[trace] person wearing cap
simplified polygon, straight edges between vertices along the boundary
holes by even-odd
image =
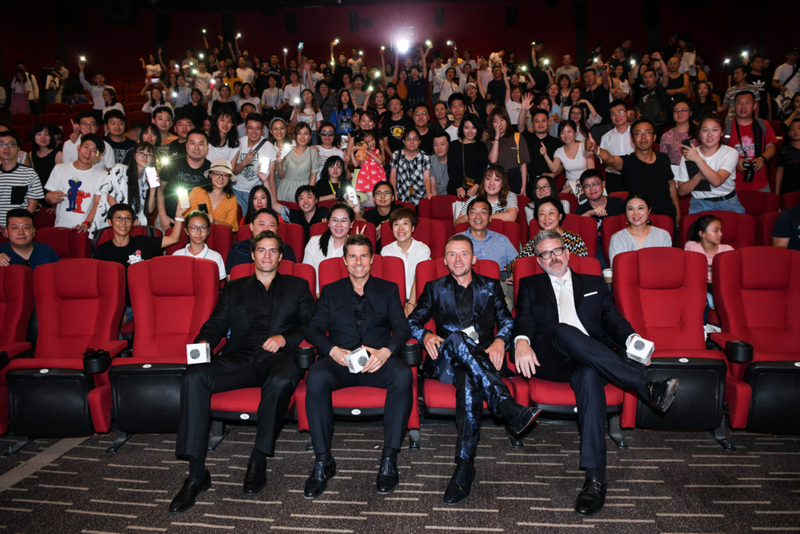
[[[221,158],[213,161],[210,167],[204,174],[210,180],[210,184],[206,184],[193,188],[189,196],[190,211],[198,210],[208,214],[210,222],[230,226],[233,232],[238,231],[237,202],[233,192],[232,181],[236,181],[230,161]]]

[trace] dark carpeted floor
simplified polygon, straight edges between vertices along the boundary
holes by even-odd
[[[111,436],[90,436],[0,494],[0,530],[19,533],[254,532],[283,531],[324,533],[465,532],[565,532],[590,530],[605,533],[726,533],[760,531],[800,531],[800,437],[728,432],[738,451],[727,455],[708,434],[627,430],[628,450],[616,450],[609,439],[609,497],[604,511],[586,520],[572,511],[583,477],[578,465],[578,434],[575,426],[540,423],[526,436],[524,449],[512,450],[502,429],[487,421],[476,462],[478,474],[469,500],[450,508],[440,500],[453,469],[454,424],[446,421],[422,425],[422,450],[403,449],[399,457],[402,484],[391,496],[378,496],[373,487],[382,443],[382,427],[338,423],[333,448],[339,469],[322,498],[309,502],[302,497],[302,487],[314,457],[304,449],[308,438],[289,425],[281,433],[276,457],[268,461],[268,487],[256,497],[242,496],[241,484],[254,437],[253,427],[237,427],[207,460],[215,483],[192,510],[180,516],[169,516],[166,507],[186,476],[187,464],[174,458],[174,435],[136,435],[115,456],[105,453]],[[0,488],[7,486],[8,479],[36,462],[48,448],[69,445],[69,441],[41,439],[14,456],[0,459]],[[0,439],[3,448],[14,443],[13,435]]]

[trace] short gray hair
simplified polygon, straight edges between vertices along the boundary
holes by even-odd
[[[534,251],[538,256],[538,246],[544,241],[552,239],[556,239],[560,241],[562,247],[565,246],[564,240],[562,234],[555,230],[540,230],[533,239]]]

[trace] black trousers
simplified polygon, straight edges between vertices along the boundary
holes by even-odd
[[[610,382],[641,395],[645,394],[646,367],[618,355],[603,343],[584,334],[575,327],[561,323],[549,334],[535,344],[534,351],[540,364],[536,371],[535,377],[555,382],[570,383],[576,397],[579,427],[581,435],[581,467],[585,469],[606,469],[606,442],[605,438],[606,406],[604,386]]]
[[[253,354],[225,354],[212,357],[211,363],[191,365],[183,375],[181,395],[181,415],[176,448],[177,455],[205,458],[207,449],[211,395],[215,393],[250,387],[260,387],[262,391],[257,413],[257,431],[255,448],[268,455],[274,454],[275,441],[289,406],[292,394],[302,377],[302,372],[296,365],[292,357],[284,354],[277,354],[260,350]]]
[[[332,357],[324,356],[313,365],[306,376],[307,391],[306,396],[306,407],[312,443],[317,454],[330,452],[334,425],[333,417],[332,392],[339,389],[358,386],[375,387],[387,390],[384,408],[384,425],[385,429],[384,446],[400,450],[414,400],[412,393],[413,374],[407,363],[398,358],[390,357],[375,373],[365,373],[351,374],[346,366],[339,365]]]

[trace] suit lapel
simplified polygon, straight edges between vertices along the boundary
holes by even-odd
[[[542,292],[556,309],[558,311],[558,303],[556,299],[555,291],[551,281],[550,276],[545,273],[540,279],[541,290]]]
[[[475,273],[473,273],[473,302],[472,323],[476,325],[480,324],[480,318],[483,313],[485,313],[488,307],[489,292],[484,290],[485,285],[483,279]],[[462,325],[462,329],[466,326]]]
[[[579,314],[580,309],[580,305],[583,299],[583,281],[580,275],[573,271],[572,276],[573,296],[576,310],[576,314]]]

